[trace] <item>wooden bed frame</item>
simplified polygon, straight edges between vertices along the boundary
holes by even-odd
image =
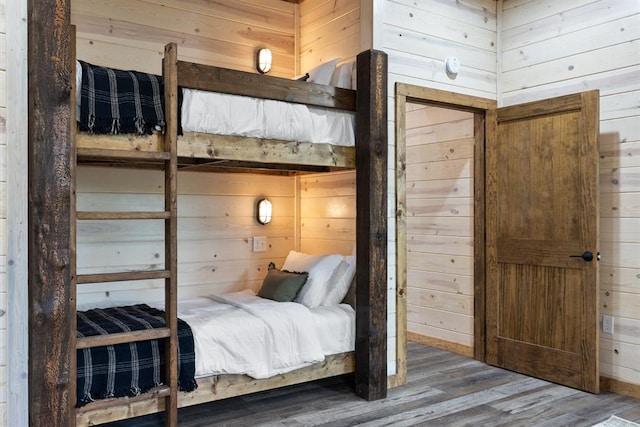
[[[259,380],[243,375],[219,375],[197,379],[198,388],[191,392],[178,392],[178,407],[184,407],[239,396],[262,391],[315,380],[355,372],[354,354],[350,352],[326,357],[322,363],[273,377]],[[76,410],[76,426],[90,426],[164,411],[166,394],[157,390],[148,392],[154,396],[150,399],[146,394],[139,397],[112,399],[97,401]]]
[[[175,135],[179,168],[215,170],[252,170],[257,168],[279,172],[283,171],[298,172],[327,172],[355,168],[355,147],[226,135],[186,132],[182,135]],[[166,59],[176,55],[177,46],[173,43],[166,46],[164,72],[166,81],[175,81],[182,87],[207,91],[281,101],[352,112],[356,112],[356,91],[352,90],[317,84],[180,61],[174,60],[167,68]],[[92,161],[112,163],[117,160],[110,156],[106,159],[104,150],[120,150],[125,151],[158,152],[164,150],[165,140],[162,134],[146,135],[123,134],[119,135],[105,135],[78,133],[76,139],[78,158],[85,164]],[[177,116],[177,98],[173,104],[165,107]]]
[[[165,190],[167,213],[175,209],[177,170],[184,169],[281,174],[315,173],[357,168],[357,216],[371,219],[372,204],[377,205],[376,223],[362,222],[357,231],[357,278],[356,307],[370,307],[372,272],[377,276],[382,289],[386,290],[386,195],[380,184],[386,176],[386,54],[367,50],[358,56],[358,90],[372,95],[356,97],[356,91],[178,61],[176,44],[166,45],[163,67],[165,91],[167,130],[165,135],[96,135],[72,132],[77,164],[137,167],[158,167],[167,170]],[[115,398],[95,401],[73,411],[69,421],[79,426],[89,426],[162,411],[167,412],[166,425],[177,423],[177,408],[348,373],[356,372],[356,393],[371,400],[386,396],[386,362],[372,365],[370,341],[383,342],[386,353],[386,325],[377,320],[373,329],[369,309],[356,310],[357,326],[356,351],[328,356],[322,363],[266,379],[256,380],[244,375],[219,375],[197,379],[198,388],[190,393],[177,392],[176,331],[177,283],[174,246],[177,235],[174,221],[168,221],[166,237],[169,241],[165,263],[173,265],[157,276],[166,279],[166,318],[168,327],[153,333],[160,339],[169,339],[167,385],[135,397]],[[177,134],[177,96],[178,86],[210,91],[264,98],[356,112],[358,146],[352,147],[195,133]],[[78,339],[70,336],[70,348],[82,348],[147,339],[149,334],[128,333]],[[149,272],[75,276],[71,284],[74,301],[76,284],[128,280],[137,274],[148,279]],[[77,212],[76,219],[95,219],[114,218],[112,213]],[[75,355],[71,359],[71,378],[75,379]],[[134,213],[135,218],[151,217],[153,213]],[[378,292],[378,305],[383,298],[386,313],[386,295]],[[75,385],[71,384],[71,401],[75,401]],[[374,131],[380,133],[374,142],[370,139]],[[75,320],[75,304],[71,304],[71,314]],[[121,213],[122,218],[132,218],[130,213]],[[359,288],[369,289],[364,294]]]

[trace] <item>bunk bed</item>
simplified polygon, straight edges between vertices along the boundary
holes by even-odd
[[[180,61],[175,61],[175,70],[165,72],[165,79],[175,79],[180,89],[175,89],[174,100],[185,98],[185,108],[168,104],[180,122],[179,129],[185,126],[185,132],[178,131],[177,140],[178,168],[225,171],[249,171],[264,170],[273,173],[325,172],[355,168],[355,125],[356,94],[354,90],[292,79],[287,79]],[[103,161],[104,150],[151,152],[162,151],[168,134],[161,132],[112,134],[79,132],[76,137],[77,156],[84,162]],[[260,109],[262,115],[237,121],[245,122],[260,121],[270,123],[282,121],[298,129],[289,136],[283,135],[279,138],[263,137],[258,129],[245,130],[243,134],[256,135],[252,136],[229,132],[235,123],[226,123],[211,131],[204,132],[208,122],[218,121],[243,114],[243,107],[245,112]],[[326,132],[318,138],[318,132],[305,132],[310,128],[339,128],[338,132]],[[197,116],[188,112],[208,109],[207,113]],[[238,109],[231,111],[232,100],[238,102]],[[207,105],[206,96],[217,97]],[[266,103],[254,107],[254,100]],[[293,114],[303,109],[302,114]],[[167,51],[176,48],[168,46]],[[277,136],[283,133],[274,131]],[[117,160],[112,156],[110,162]],[[287,126],[269,126],[282,128]]]
[[[384,95],[375,98],[377,104],[373,105],[363,95],[357,100],[356,91],[301,81],[285,79],[178,61],[176,44],[168,44],[165,49],[163,72],[166,129],[148,135],[132,134],[102,135],[80,132],[73,134],[77,163],[87,165],[119,165],[159,168],[165,170],[165,212],[76,212],[75,220],[126,219],[165,219],[165,270],[73,276],[73,296],[78,284],[154,278],[165,280],[164,327],[141,331],[77,338],[74,346],[79,350],[107,345],[142,341],[150,339],[167,340],[165,386],[154,388],[138,396],[97,400],[75,409],[76,426],[93,425],[163,411],[167,412],[167,425],[177,425],[177,408],[323,378],[355,372],[356,354],[352,351],[328,355],[322,362],[267,378],[257,379],[244,375],[234,374],[216,375],[196,378],[197,388],[187,392],[178,392],[178,321],[176,248],[177,244],[176,209],[177,171],[181,169],[282,174],[335,171],[356,168],[356,148],[363,159],[386,157],[386,132],[370,148],[306,141],[180,131],[178,108],[181,88],[264,99],[349,112],[357,123],[353,132],[361,135],[374,130],[374,124],[386,127],[386,60],[381,52],[367,51],[364,59],[357,60],[358,76],[372,86],[381,84]],[[362,179],[366,182],[366,174],[386,174],[386,167],[376,170],[368,168],[362,171]],[[382,223],[373,235],[378,245],[382,243],[380,229],[386,234],[386,223]],[[360,266],[361,275],[366,277],[371,267]],[[371,115],[383,119],[372,124]],[[364,254],[363,261],[371,260],[370,254]],[[358,107],[365,110],[359,120]],[[376,200],[365,193],[365,200]],[[385,267],[383,263],[374,268]]]

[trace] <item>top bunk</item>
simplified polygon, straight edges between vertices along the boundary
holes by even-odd
[[[76,105],[79,127],[75,139],[78,164],[129,165],[139,163],[160,163],[165,160],[164,153],[171,152],[170,141],[175,140],[179,169],[218,171],[259,172],[289,175],[307,172],[328,172],[355,168],[357,105],[356,90],[293,79],[275,77],[177,60],[177,45],[171,42],[165,48],[162,77],[92,66],[78,61],[76,68],[77,96]],[[148,88],[157,99],[144,99],[163,123],[155,129],[120,130],[107,124],[100,133],[98,120],[91,118],[97,109],[108,109],[115,99],[126,99],[133,105],[134,114],[140,110],[140,102],[130,94],[113,94],[113,88],[118,76],[133,80],[123,82],[122,87]],[[370,75],[379,71],[364,60],[358,60],[352,70],[367,81],[379,81],[380,76]],[[101,74],[112,81],[97,82]],[[160,99],[164,104],[157,113]]]

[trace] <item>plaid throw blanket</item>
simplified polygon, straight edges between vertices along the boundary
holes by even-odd
[[[94,400],[112,397],[134,396],[163,384],[165,355],[164,348],[164,340],[145,341],[77,350],[77,407],[82,406]],[[155,328],[165,326],[164,312],[143,304],[131,306],[91,310],[77,313],[77,337],[82,337]],[[188,324],[178,318],[178,380],[179,390],[192,391],[197,387],[194,377],[195,373],[195,357],[193,335]]]
[[[80,98],[80,130],[103,134],[133,133],[142,134],[150,134],[153,130],[164,132],[165,127],[164,106],[164,91],[162,78],[156,75],[133,71],[125,71],[92,65],[79,60],[82,70],[82,81]]]

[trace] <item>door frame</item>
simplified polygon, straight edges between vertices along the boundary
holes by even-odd
[[[473,357],[477,360],[485,362],[485,185],[485,123],[488,110],[498,108],[495,100],[450,92],[403,83],[395,83],[395,163],[396,205],[396,380],[397,385],[405,384],[407,379],[407,266],[406,247],[407,243],[406,214],[406,106],[407,102],[469,112],[474,114],[474,285],[474,334]]]

